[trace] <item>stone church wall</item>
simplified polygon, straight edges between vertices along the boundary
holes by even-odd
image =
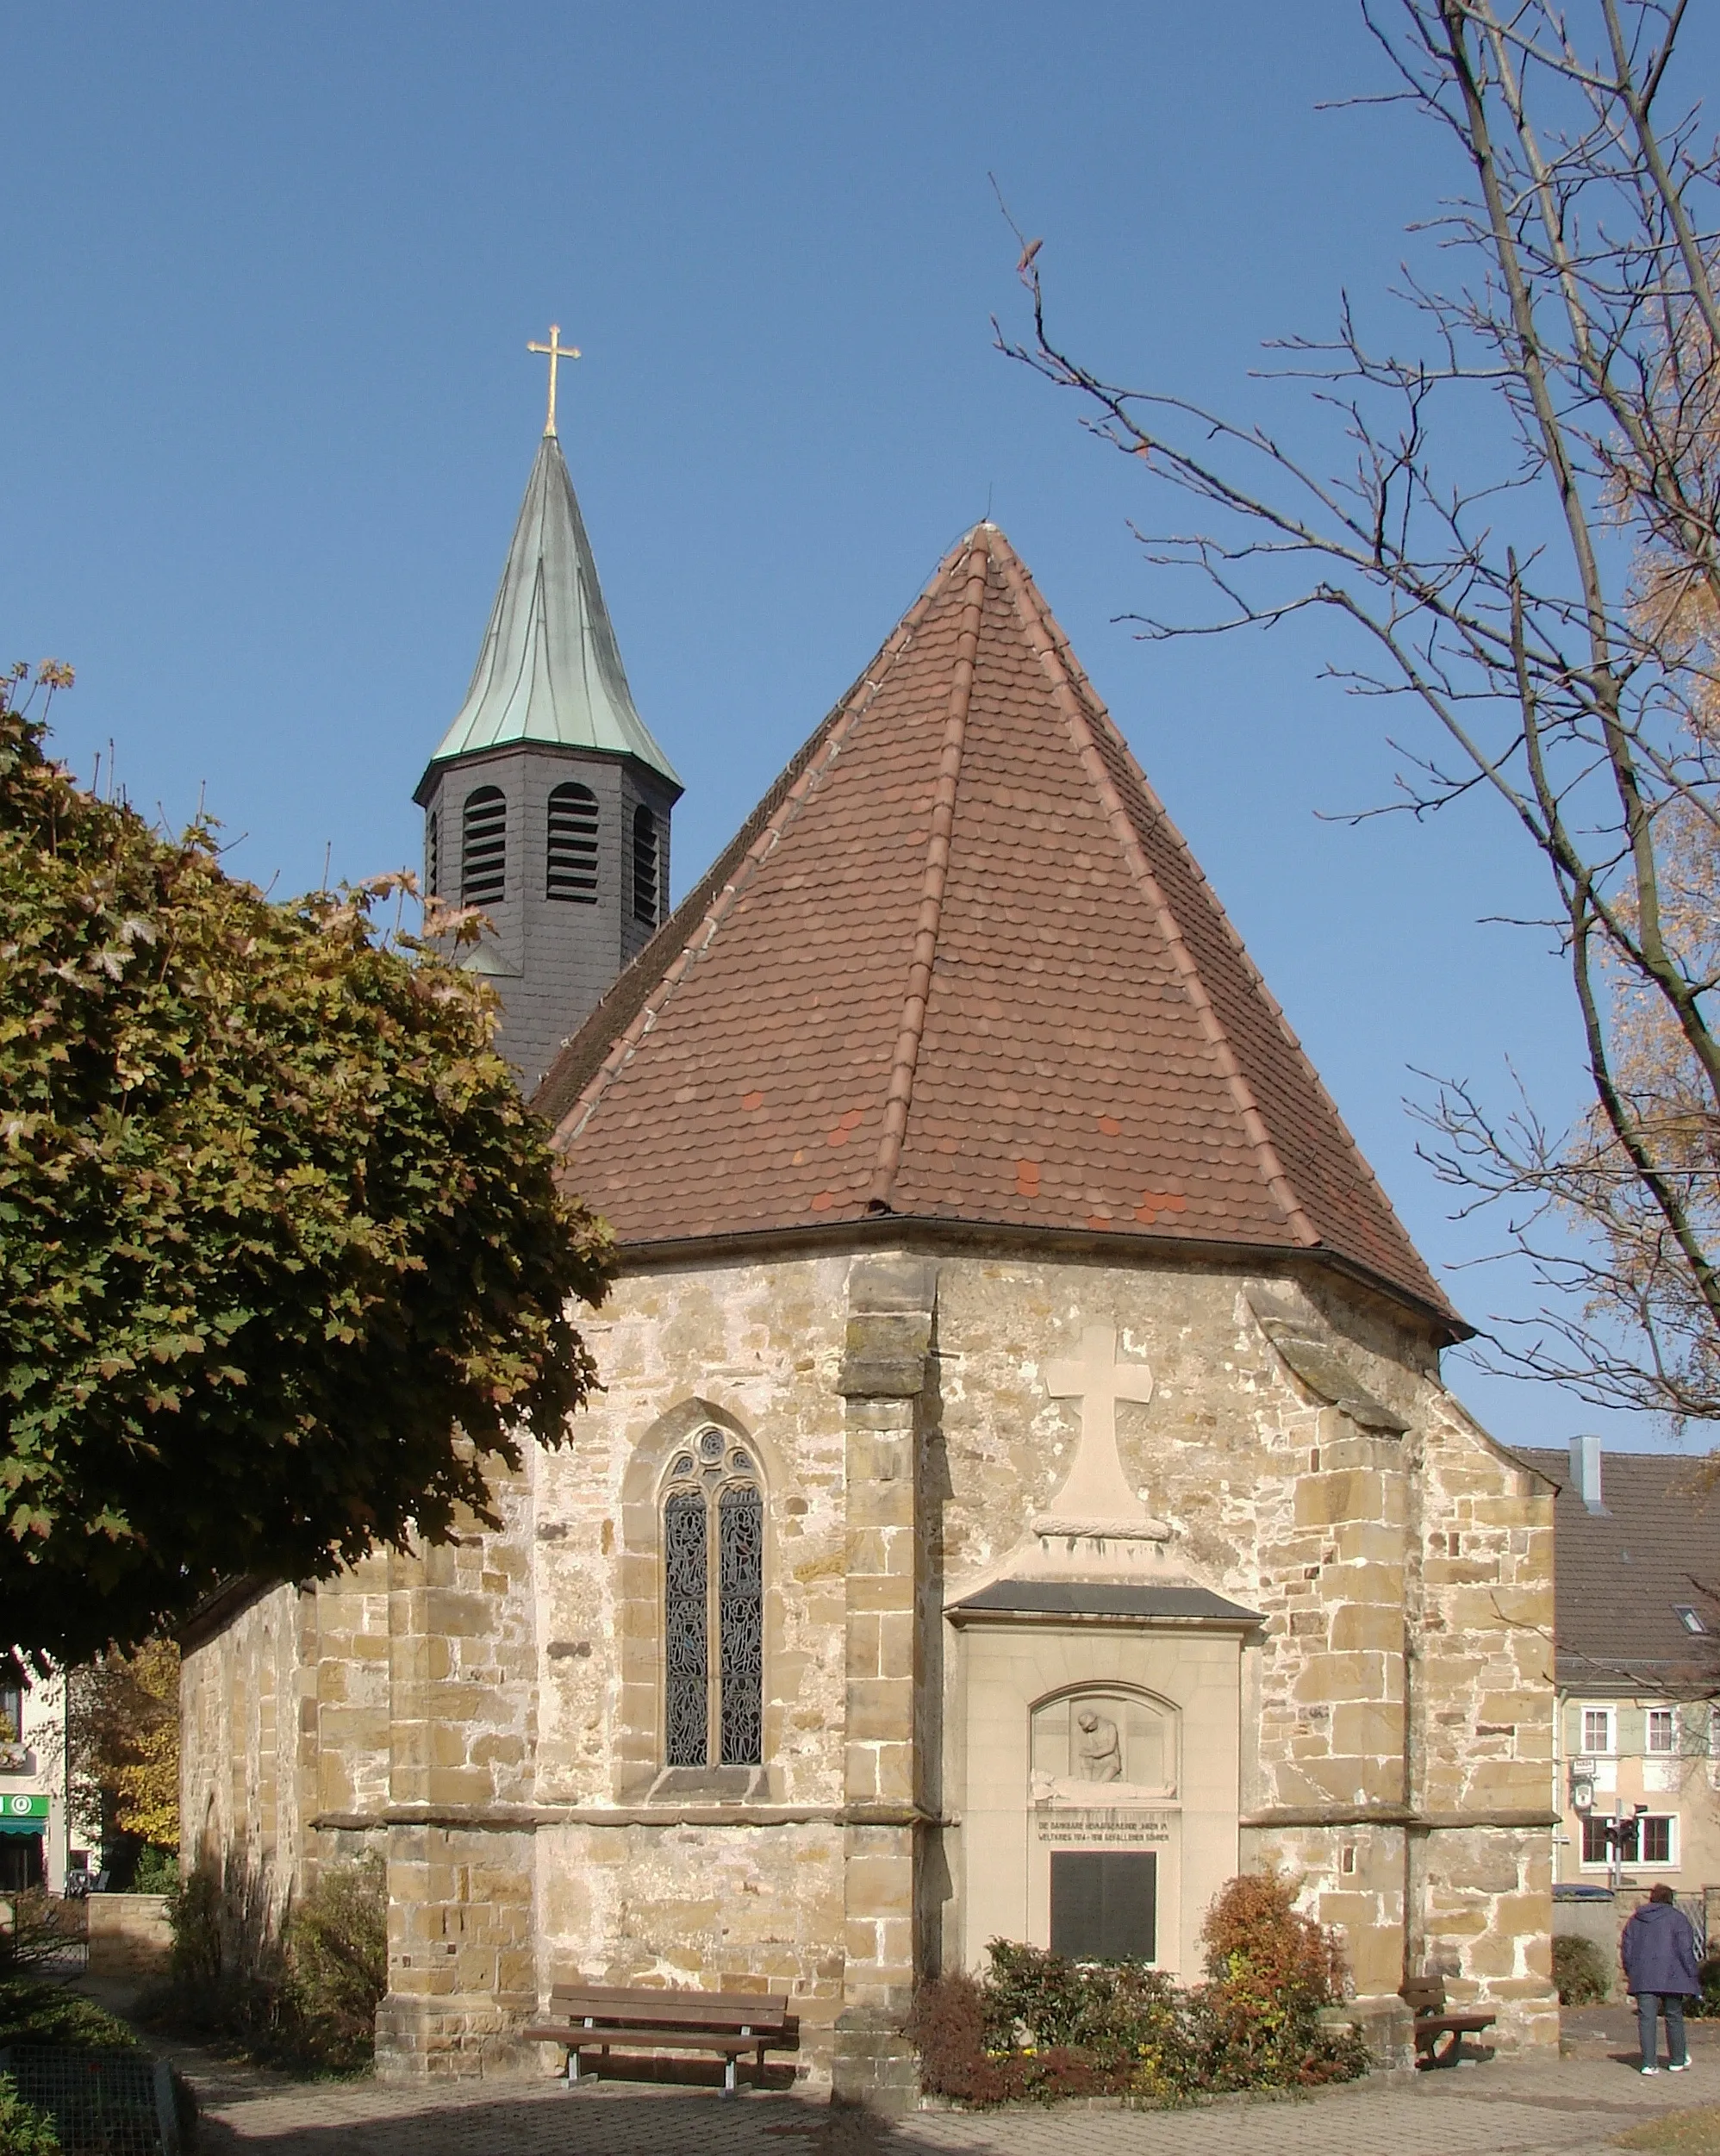
[[[252,1598],[207,1636],[189,1640],[182,1667],[180,1792],[184,1858],[245,1868],[278,1908],[297,1880],[305,1854],[305,1823],[310,1810],[300,1778],[300,1699],[308,1664],[305,1636],[306,1599],[288,1587]]]
[[[257,1852],[283,1880],[363,1845],[385,1848],[390,1877],[390,1985],[378,2055],[396,2072],[471,2072],[527,2063],[514,2033],[561,1978],[793,1991],[809,2072],[866,2087],[899,2072],[888,2032],[919,1971],[976,1951],[962,1912],[969,1756],[962,1640],[943,1610],[995,1580],[1072,1561],[1028,1527],[1053,1501],[1074,1457],[1081,1403],[1048,1396],[1045,1368],[1095,1323],[1115,1326],[1119,1360],[1151,1366],[1153,1398],[1116,1408],[1118,1461],[1166,1535],[1131,1547],[1135,1578],[1194,1583],[1260,1616],[1224,1646],[1242,1741],[1232,1816],[1206,1871],[1281,1862],[1301,1878],[1306,1906],[1343,1928],[1359,1992],[1387,1998],[1408,1969],[1441,1969],[1455,1993],[1496,2002],[1509,2045],[1549,2035],[1551,1498],[1441,1390],[1427,1343],[1367,1295],[1194,1263],[1128,1265],[957,1251],[687,1265],[630,1275],[587,1326],[605,1382],[560,1450],[539,1451],[496,1493],[505,1524],[408,1557],[385,1555],[302,1597],[277,1590],[212,1628],[186,1656],[184,1795],[189,1832]],[[707,1424],[749,1454],[765,1498],[763,1766],[664,1769],[662,1764],[662,1486],[674,1457]],[[1327,1344],[1334,1399],[1292,1367],[1260,1319],[1262,1293]],[[1189,1962],[1210,1879],[1182,1910],[1176,1959]],[[1187,1823],[1191,1849],[1218,1816]]]

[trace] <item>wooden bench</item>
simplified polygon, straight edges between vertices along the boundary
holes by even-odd
[[[714,2052],[725,2059],[724,2096],[736,2095],[738,2059],[753,2052],[758,2075],[764,2070],[766,2051],[798,2049],[798,2019],[788,2011],[788,1999],[779,1995],[567,1985],[552,1987],[549,2019],[527,2027],[525,2039],[560,2044],[566,2047],[566,2072],[569,2086],[599,2078],[601,2068],[583,2072],[581,2053],[595,2050],[605,2063],[612,2048]]]
[[[1494,2025],[1497,2016],[1491,2013],[1447,2013],[1443,1981],[1437,1977],[1407,1978],[1399,1991],[1414,2016],[1414,2033],[1419,2067],[1454,2066],[1458,2061],[1464,2035],[1480,2033]]]

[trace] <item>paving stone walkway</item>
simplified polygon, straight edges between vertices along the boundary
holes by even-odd
[[[1579,2056],[1529,2065],[1480,2061],[1434,2075],[1378,2077],[1358,2085],[1290,2101],[1236,2100],[1167,2115],[1069,2105],[982,2115],[922,2111],[884,2133],[792,2094],[751,2093],[726,2103],[709,2091],[609,2083],[572,2092],[558,2084],[460,2085],[435,2092],[368,2083],[298,2083],[185,2050],[176,2053],[204,2103],[203,2156],[1601,2156],[1625,2128],[1657,2113],[1720,2102],[1720,2032],[1703,2032],[1692,2047],[1696,2064],[1689,2074],[1643,2080],[1603,2034],[1578,2044]]]

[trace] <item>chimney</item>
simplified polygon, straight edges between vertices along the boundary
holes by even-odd
[[[1602,1495],[1601,1443],[1598,1435],[1574,1436],[1570,1441],[1571,1478],[1573,1486],[1580,1497],[1587,1511],[1594,1516],[1606,1513]]]

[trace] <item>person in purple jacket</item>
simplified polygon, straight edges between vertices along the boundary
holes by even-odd
[[[1642,2074],[1657,2074],[1658,2018],[1663,2010],[1666,2018],[1670,2072],[1683,2072],[1688,2067],[1684,2019],[1684,1999],[1699,1995],[1698,1944],[1691,1921],[1677,1908],[1672,1886],[1661,1882],[1652,1887],[1648,1902],[1638,1908],[1625,1924],[1619,1944],[1628,1991],[1637,2002]]]

